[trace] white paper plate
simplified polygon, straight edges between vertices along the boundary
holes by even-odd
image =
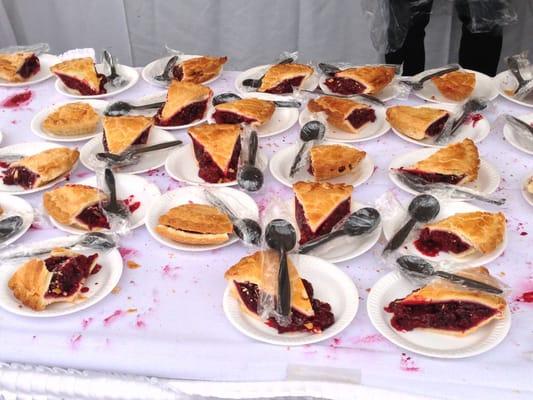
[[[215,186],[220,187],[237,185],[237,180],[223,183],[208,183],[198,176],[199,168],[194,153],[194,148],[192,143],[190,143],[173,150],[166,160],[165,167],[167,174],[177,181],[185,182],[192,185]],[[257,153],[256,165],[261,171],[265,170],[268,164],[268,159],[264,153],[259,149]]]
[[[98,262],[102,267],[98,273],[89,276],[85,284],[89,289],[88,293],[83,293],[87,300],[77,303],[69,303],[63,302],[52,304],[42,311],[35,311],[28,307],[22,305],[13,295],[8,286],[8,282],[12,275],[23,263],[5,264],[0,269],[0,307],[12,313],[27,317],[56,317],[71,314],[85,309],[97,303],[106,297],[115,288],[119,281],[122,274],[123,266],[123,261],[118,249],[114,249],[105,253],[99,252]],[[78,251],[78,253],[88,255],[96,253],[90,251]],[[57,239],[52,239],[50,243],[59,243]]]
[[[260,79],[273,64],[268,65],[264,65],[251,68],[242,72],[236,77],[235,82],[235,87],[239,94],[243,94],[256,92],[256,89],[247,87],[241,83],[246,79]],[[300,88],[306,90],[313,90],[317,87],[319,80],[319,74],[316,70],[311,76],[304,81]],[[264,93],[264,95],[269,96],[275,97],[281,95],[275,94]],[[282,95],[281,96],[291,96],[292,93],[288,94]]]
[[[469,357],[486,352],[498,345],[508,334],[511,324],[511,314],[507,306],[503,319],[493,321],[467,336],[459,337],[416,329],[409,332],[399,332],[390,325],[390,321],[393,315],[383,309],[396,299],[403,298],[418,287],[403,277],[399,272],[391,272],[379,280],[371,289],[367,301],[367,312],[372,323],[377,330],[390,341],[400,347],[422,355],[441,358],[460,358]]]
[[[351,323],[357,313],[359,302],[357,289],[352,279],[338,267],[322,259],[306,255],[297,255],[291,254],[290,257],[301,277],[309,281],[313,286],[315,298],[330,304],[335,318],[334,324],[321,333],[317,334],[305,332],[294,332],[278,334],[276,329],[269,327],[261,321],[242,311],[238,301],[231,294],[231,283],[229,283],[224,293],[223,306],[226,317],[235,328],[245,335],[259,341],[271,344],[286,346],[302,345],[320,342],[339,334]]]
[[[34,212],[32,206],[25,200],[19,197],[10,195],[8,194],[0,193],[0,206],[3,211],[0,216],[0,220],[6,219],[6,218],[17,215],[21,217],[23,221],[23,223],[20,229],[17,233],[1,243],[0,246],[6,246],[14,242],[18,239],[23,236],[25,232],[29,229],[34,219]]]
[[[161,194],[159,189],[155,184],[151,183],[146,179],[139,176],[127,174],[114,174],[116,179],[117,197],[120,201],[131,197],[132,202],[140,202],[140,207],[131,214],[130,223],[130,229],[136,229],[144,224],[146,215],[152,204]],[[82,229],[60,223],[49,215],[49,217],[53,225],[64,232],[75,234],[83,234],[89,231]],[[75,183],[77,184],[97,187],[97,181],[96,176],[94,176]]]
[[[533,146],[525,139],[516,134],[514,130],[510,127],[508,123],[506,123],[503,129],[503,133],[505,138],[511,145],[519,150],[528,154],[533,155]],[[526,114],[528,115],[523,115],[518,118],[529,124],[533,123],[533,114]]]
[[[393,80],[378,93],[371,95],[384,102],[391,100],[398,96],[402,91],[399,85],[399,83]],[[336,93],[332,92],[325,83],[325,82],[329,77],[324,74],[320,76],[319,85],[323,92],[327,94],[331,94],[335,95]]]
[[[445,147],[447,144],[460,142],[467,138],[473,140],[476,144],[480,142],[488,136],[490,132],[490,125],[487,118],[483,117],[482,119],[476,122],[474,127],[472,122],[464,123],[454,134],[452,139],[449,143],[441,145],[436,145],[434,138],[428,137],[421,140],[416,140],[405,135],[396,130],[394,127],[391,127],[393,132],[402,139],[411,143],[427,147]],[[453,113],[455,109],[454,105],[444,104],[425,104],[416,107],[418,108],[422,107],[442,109]]]
[[[506,70],[498,74],[494,77],[494,84],[498,90],[499,94],[508,100],[526,107],[533,107],[533,95],[529,95],[526,99],[520,100],[506,93],[506,90],[516,90],[518,84],[516,80],[510,71]]]
[[[284,132],[290,129],[298,121],[299,111],[297,108],[281,107],[276,107],[271,119],[263,125],[254,128],[260,138],[273,136]],[[263,93],[250,93],[241,95],[244,98],[257,98],[267,100],[276,100],[287,101],[287,98],[283,98],[282,96],[278,96],[278,98],[273,98],[273,95],[266,95]],[[214,106],[210,109],[208,121],[210,123],[216,123],[212,117],[215,111]]]
[[[94,133],[84,134],[76,136],[60,136],[47,132],[42,128],[42,124],[46,118],[60,107],[74,102],[63,102],[65,103],[56,104],[43,109],[32,118],[30,127],[34,134],[46,140],[61,142],[74,142],[86,140],[103,133],[102,122],[99,123],[97,129]],[[99,100],[80,100],[76,102],[89,104],[98,113],[102,116],[105,109],[109,103],[107,101]]]
[[[159,235],[155,229],[158,224],[159,217],[167,212],[172,208],[185,204],[191,203],[202,204],[210,204],[206,199],[204,195],[204,188],[195,186],[189,186],[170,191],[165,193],[153,202],[146,218],[146,227],[151,236],[160,243],[177,250],[195,252],[208,251],[228,246],[238,241],[238,237],[234,234],[230,234],[230,239],[225,243],[214,245],[192,245],[175,242]],[[223,187],[210,189],[218,197],[239,217],[244,218],[259,219],[259,211],[256,203],[250,196],[243,192],[230,188]]]
[[[492,78],[482,73],[475,71],[466,69],[462,69],[461,71],[476,73],[476,82],[475,87],[469,98],[483,98],[489,100],[494,100],[498,95],[498,91]],[[423,89],[412,92],[418,97],[427,101],[439,103],[445,103],[458,104],[463,103],[467,100],[455,101],[444,97],[438,90],[431,80],[428,80],[424,85]],[[436,71],[436,69],[430,69],[414,76],[414,79],[419,79],[431,72]]]
[[[409,166],[430,156],[440,149],[432,148],[424,148],[401,155],[393,159],[389,165],[389,177],[396,186],[409,193],[417,195],[420,193],[410,188],[401,181],[391,170]],[[486,195],[493,193],[498,187],[501,179],[497,168],[482,158],[480,161],[480,167],[478,173],[478,177],[476,181],[461,185],[458,186],[472,189]]]
[[[118,64],[117,67],[117,73],[127,79],[128,83],[122,87],[116,88],[109,84],[104,85],[108,93],[96,95],[81,95],[65,86],[61,80],[57,78],[55,83],[55,87],[58,92],[67,97],[82,99],[99,99],[114,96],[127,90],[135,85],[139,77],[137,70],[133,67]],[[100,73],[106,72],[103,64],[96,64],[96,70]]]
[[[340,130],[327,123],[325,137],[331,141],[342,142],[360,142],[375,139],[385,134],[390,129],[390,125],[386,120],[386,109],[380,106],[372,105],[371,107],[375,110],[376,116],[376,121],[368,124],[356,133],[352,133]],[[299,121],[300,127],[311,120],[315,120],[314,113],[311,113],[305,106],[300,114]]]
[[[527,189],[527,185],[530,179],[533,179],[533,174],[529,174],[531,175],[526,176],[522,184],[521,188],[521,192],[526,202],[533,206],[533,194],[528,192]]]
[[[53,143],[41,142],[27,142],[4,147],[0,149],[0,155],[20,154],[26,156],[32,155],[49,149],[63,147]],[[27,190],[23,189],[21,186],[15,185],[5,185],[0,178],[0,192],[16,195],[24,195],[45,190],[64,180],[76,169],[78,162],[76,162],[70,171],[47,184],[39,187]]]
[[[382,222],[380,221],[379,225],[374,231],[369,234],[355,237],[344,236],[332,240],[326,244],[312,250],[308,254],[314,256],[319,257],[328,262],[334,263],[338,263],[353,259],[365,253],[375,245],[381,236],[382,228]],[[350,212],[352,213],[362,208],[370,206],[359,203],[352,198]],[[294,205],[291,203],[291,213],[293,225],[296,229],[298,242],[300,238],[300,233],[294,212]]]
[[[472,254],[462,257],[455,256],[451,253],[440,252],[436,257],[430,257],[423,254],[417,250],[413,243],[416,238],[412,233],[398,250],[402,254],[407,254],[419,256],[429,261],[452,263],[455,265],[485,265],[499,257],[504,251],[507,245],[507,230],[505,230],[503,241],[497,246],[495,250],[489,253],[483,254],[477,251]],[[440,212],[434,220],[434,223],[458,213],[481,211],[485,210],[465,202],[440,202]],[[397,215],[393,218],[384,221],[383,226],[384,235],[388,242],[396,232],[402,227],[407,220],[407,212],[402,215]],[[405,204],[405,210],[407,210],[407,204]]]
[[[315,181],[315,178],[304,168],[291,178],[289,175],[291,166],[296,155],[300,147],[300,143],[297,143],[277,151],[271,159],[269,164],[272,175],[280,182],[286,186],[292,187],[293,183],[300,181]],[[367,181],[371,176],[374,170],[374,164],[368,152],[365,157],[359,164],[355,170],[348,174],[323,181],[337,184],[341,183],[351,185],[355,187],[360,185]],[[338,144],[336,143],[327,141],[320,144]],[[355,148],[354,146],[342,144],[345,146]]]
[[[136,164],[120,168],[121,173],[138,174],[146,172],[152,169],[158,168],[164,165],[166,159],[170,152],[173,148],[146,153],[141,155],[138,163]],[[102,135],[98,135],[85,144],[80,150],[80,159],[83,165],[92,171],[105,167],[105,163],[98,161],[95,155],[100,152],[104,152],[102,141]],[[173,135],[159,128],[152,127],[147,142],[147,146],[175,140]]]
[[[168,56],[155,60],[144,67],[142,71],[142,77],[146,82],[155,86],[162,87],[168,87],[169,83],[159,81],[154,79],[154,77],[162,73],[166,65],[172,56]],[[179,58],[178,63],[187,60],[195,58],[202,57],[201,55],[180,55]],[[216,76],[202,83],[204,86],[214,81],[219,78],[223,71],[223,67],[220,73]]]
[[[0,87],[20,87],[27,86],[39,83],[53,76],[52,72],[50,71],[50,67],[60,62],[59,57],[49,54],[40,54],[38,56],[40,63],[40,69],[38,73],[31,77],[27,81],[21,82],[8,82],[0,78]]]

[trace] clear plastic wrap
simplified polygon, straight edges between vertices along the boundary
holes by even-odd
[[[250,192],[258,192],[263,187],[264,181],[264,177],[258,157],[259,148],[258,147],[258,139],[257,132],[250,125],[242,124],[241,145],[241,152],[239,157],[239,161],[237,173],[237,179],[239,187],[244,190]]]
[[[515,136],[517,140],[524,148],[529,149],[533,151],[533,126],[524,121],[517,117],[513,116],[509,114],[503,114],[498,117],[496,121],[496,126],[500,126],[507,125],[511,129]]]
[[[10,54],[22,52],[31,52],[37,54],[37,55],[49,52],[50,48],[49,43],[38,43],[31,45],[11,46],[0,48],[0,54]]]
[[[312,113],[308,122],[305,123],[301,128],[297,143],[299,149],[295,156],[295,157],[291,164],[286,167],[289,168],[289,176],[297,181],[309,167],[309,150],[314,146],[323,142],[328,128],[327,119],[327,115],[323,112],[319,113]],[[313,132],[316,132],[316,139],[303,141],[303,137],[309,139]]]
[[[393,52],[401,48],[406,38],[410,27],[418,20],[428,20],[433,12],[433,0],[363,0],[361,4],[365,17],[369,24],[371,40],[375,49],[381,53],[388,53]],[[459,16],[469,31],[473,33],[489,32],[498,27],[506,26],[517,21],[518,17],[509,0],[447,0],[453,2]],[[447,14],[451,8],[440,7],[434,9],[436,14]]]
[[[509,68],[510,74],[508,75],[503,83],[504,88],[502,89],[510,96],[512,96],[520,100],[533,96],[533,68],[528,58],[528,51],[526,50],[518,54],[506,58],[506,62]]]

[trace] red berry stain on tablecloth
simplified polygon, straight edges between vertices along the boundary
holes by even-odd
[[[93,319],[92,317],[88,317],[90,318],[83,319],[81,323],[82,329],[85,330],[88,328],[91,323],[92,323]]]
[[[71,349],[75,350],[78,349],[79,346],[82,338],[82,335],[78,333],[75,334],[74,333],[70,339],[70,341]]]
[[[333,338],[332,340],[332,344],[331,342],[330,347],[335,348],[340,346],[341,344],[341,339],[339,338]]]
[[[383,336],[379,334],[371,334],[373,335],[368,335],[359,337],[354,339],[353,342],[355,344],[374,344],[381,343],[385,340]]]
[[[123,259],[123,260],[127,260],[137,255],[138,255],[138,251],[134,249],[125,247],[119,247],[119,249],[118,249]]]
[[[33,97],[33,91],[27,90],[22,92],[12,95],[6,98],[0,103],[0,107],[5,108],[11,108],[13,109],[28,105]]]
[[[116,310],[115,312],[104,319],[103,322],[104,326],[108,326],[115,321],[125,315],[125,312],[121,310]]]
[[[130,213],[134,213],[141,205],[141,202],[136,200],[134,196],[132,194],[125,199],[123,201],[124,205],[129,208]]]
[[[520,298],[517,300],[519,301],[527,303],[533,303],[533,291],[529,291],[522,294]]]
[[[173,279],[177,279],[178,277],[178,270],[182,268],[178,267],[179,266],[171,266],[168,264],[164,266],[163,265],[162,272],[163,277]]]
[[[400,368],[402,371],[411,372],[419,372],[420,368],[416,366],[414,362],[411,358],[411,357],[407,356],[406,353],[401,353]]]

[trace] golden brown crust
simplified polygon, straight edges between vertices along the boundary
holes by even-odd
[[[460,101],[465,99],[470,96],[474,89],[476,84],[476,77],[475,73],[463,71],[454,71],[431,79],[433,83],[444,97],[456,101]]]
[[[303,208],[309,227],[315,232],[324,221],[343,201],[351,199],[351,195],[353,190],[353,186],[342,184],[333,184],[325,182],[298,182],[293,185],[293,189],[296,198]]]
[[[179,65],[181,66],[183,73],[182,82],[203,83],[215,77],[220,73],[223,66],[227,61],[227,57],[202,56],[183,61]]]
[[[227,172],[236,143],[240,139],[240,135],[242,128],[237,124],[202,124],[188,129],[189,135],[199,143],[223,172]]]
[[[209,87],[194,83],[188,82],[181,82],[176,80],[172,80],[170,85],[169,85],[165,104],[161,111],[161,120],[168,120],[187,106],[197,102],[209,100],[213,93]]]
[[[127,150],[141,135],[145,130],[152,126],[154,118],[134,115],[136,116],[121,116],[115,117],[105,116],[103,119],[103,126],[105,138],[109,152],[115,154],[120,154]]]
[[[277,294],[275,289],[277,280],[277,272],[279,268],[279,257],[277,252],[269,250],[267,251],[259,251],[243,258],[236,264],[226,271],[224,278],[229,281],[242,283],[249,282],[258,285],[262,291],[275,295]],[[315,315],[310,300],[297,270],[289,256],[288,259],[288,267],[291,290],[291,306],[306,315],[310,316]]]
[[[451,144],[437,151],[427,158],[418,162],[412,166],[407,168],[427,172],[448,175],[456,175],[460,176],[464,175],[464,178],[457,183],[462,184],[475,181],[478,176],[480,161],[477,147],[472,140],[468,138],[459,143]]]
[[[494,251],[499,244],[503,241],[506,228],[506,220],[504,214],[500,212],[496,213],[477,211],[476,212],[458,213],[432,224],[425,225],[428,229],[453,233],[477,250],[484,254]]]
[[[341,130],[352,133],[356,133],[366,126],[371,121],[369,121],[357,129],[349,122],[348,118],[355,109],[372,109],[367,105],[352,100],[331,96],[323,96],[309,101],[307,106],[310,112],[326,112],[328,123]]]
[[[53,276],[53,272],[48,271],[43,260],[35,258],[24,263],[11,277],[8,283],[8,287],[13,291],[13,295],[26,306],[38,311],[42,311],[50,304],[57,302],[76,302],[83,298],[79,291],[67,297],[57,297],[45,298]],[[60,256],[73,257],[79,254],[62,248],[56,248],[50,254],[50,256]],[[88,271],[92,271],[98,259],[94,259]]]
[[[259,92],[265,92],[278,86],[281,82],[298,77],[303,76],[302,84],[314,73],[314,69],[308,65],[293,63],[287,64],[277,64],[270,67],[266,72],[262,80],[261,86],[258,89]]]
[[[373,65],[360,67],[348,68],[334,74],[336,77],[352,79],[361,83],[366,87],[363,93],[368,94],[374,94],[379,92],[389,84],[394,79],[396,68],[382,65]]]
[[[449,112],[445,110],[427,107],[401,106],[393,106],[388,108],[386,112],[387,120],[395,130],[403,134],[416,140],[423,140],[426,136],[426,131],[433,123],[447,115],[449,115]]]
[[[309,153],[313,174],[316,180],[321,181],[348,174],[352,172],[366,156],[366,152],[357,149],[352,147],[340,145],[318,145],[312,147]]]
[[[215,207],[203,204],[185,204],[173,208],[159,217],[159,224],[165,225],[172,228],[197,233],[220,234],[224,233],[228,234],[233,231],[233,226],[228,216],[220,211]]]
[[[533,194],[533,177],[531,177],[526,184],[526,188],[529,193],[532,194]]]
[[[504,317],[504,312],[507,305],[504,297],[489,293],[466,288],[441,279],[436,279],[427,285],[415,291],[400,301],[402,304],[419,303],[436,303],[454,301],[461,301],[474,303],[483,305],[492,309],[497,310],[496,314],[465,331],[453,331],[430,328],[425,330],[435,331],[441,333],[447,333],[459,336],[465,336],[471,333],[495,319],[500,319]],[[456,274],[489,284],[495,287],[500,287],[498,281],[490,275],[488,270],[484,267],[466,268]]]
[[[61,187],[57,188],[45,193],[43,197],[43,204],[45,209],[50,216],[60,223],[74,226],[89,230],[87,225],[75,218],[85,209],[101,202],[107,198],[106,194],[100,190],[91,186],[76,184],[68,184]]]
[[[17,73],[28,58],[33,56],[35,54],[31,52],[18,52],[20,53],[6,54],[0,54],[0,79],[3,79],[9,82],[23,82],[30,78],[23,77]]]
[[[273,102],[254,98],[243,99],[221,104],[215,106],[215,110],[231,112],[256,121],[251,124],[252,125],[259,126],[269,121],[271,118],[275,110],[275,106]]]
[[[84,82],[95,92],[100,93],[100,83],[103,78],[104,77],[98,76],[93,59],[89,57],[67,60],[54,65],[50,69],[55,75],[59,74],[68,76]],[[69,89],[77,91],[77,90],[70,88]]]
[[[66,136],[70,136],[94,133],[96,130],[100,121],[100,116],[89,103],[76,102],[63,105],[47,116],[42,125],[43,130],[57,135]]]
[[[14,167],[21,166],[37,174],[38,176],[34,183],[33,187],[38,187],[54,180],[70,171],[77,161],[79,157],[79,151],[64,147],[59,147],[46,150],[30,156],[25,157],[11,164],[10,167]]]
[[[156,232],[162,236],[175,242],[180,243],[194,245],[213,245],[225,243],[229,240],[229,234],[225,233],[214,234],[198,233],[194,233],[172,228],[164,225],[157,225],[155,228]]]

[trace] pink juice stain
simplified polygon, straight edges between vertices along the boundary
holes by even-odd
[[[119,247],[119,252],[124,260],[127,260],[137,255],[138,253],[138,251],[134,249],[125,247]]]
[[[108,326],[115,321],[125,315],[125,312],[121,310],[116,310],[114,313],[104,319],[103,322],[104,326]]]
[[[18,108],[24,105],[29,104],[33,96],[33,91],[27,90],[22,92],[15,94],[6,98],[0,103],[0,107],[7,108]]]
[[[411,372],[419,372],[420,368],[416,366],[413,360],[408,356],[404,353],[402,353],[401,356],[400,364],[400,368],[402,371]]]

